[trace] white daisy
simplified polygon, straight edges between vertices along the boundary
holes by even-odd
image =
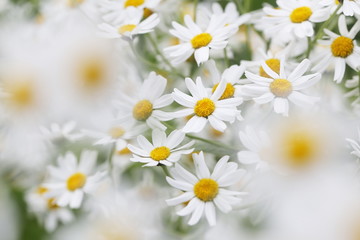
[[[264,11],[267,15],[262,18],[263,22],[270,23],[264,31],[266,35],[273,36],[280,35],[285,37],[288,41],[292,38],[301,38],[310,37],[314,35],[314,23],[322,22],[328,19],[330,14],[329,9],[320,4],[316,1],[302,0],[277,0],[278,8],[269,7],[269,6],[264,7]]]
[[[76,128],[77,123],[74,121],[65,122],[62,126],[56,123],[52,123],[50,127],[51,128],[47,128],[42,126],[41,125],[40,130],[47,139],[51,141],[55,141],[59,140],[64,139],[71,141],[75,141],[83,137],[84,136],[80,133],[73,132]]]
[[[154,8],[159,4],[160,0],[122,0],[118,1],[110,0],[101,0],[103,1],[99,1],[98,6],[99,10],[102,14],[104,16],[102,16],[105,21],[113,23],[119,21],[119,19],[123,18],[123,15],[127,13],[130,9],[135,8],[140,12],[143,14],[140,16],[145,18],[149,16],[153,13]]]
[[[182,41],[180,44],[165,48],[165,53],[170,57],[172,64],[179,64],[185,61],[193,54],[198,65],[201,63],[206,62],[209,58],[210,49],[220,50],[225,48],[228,42],[229,37],[230,37],[236,33],[237,29],[234,25],[226,25],[226,16],[222,15],[213,15],[210,20],[209,24],[205,30],[201,29],[192,19],[190,15],[186,15],[184,19],[186,27],[175,22],[171,22],[174,29],[170,29],[170,33]]]
[[[334,63],[335,65],[334,79],[337,83],[341,82],[344,76],[346,65],[348,65],[356,71],[360,70],[359,69],[360,63],[359,61],[360,57],[360,47],[356,43],[355,37],[360,29],[360,20],[357,21],[349,32],[347,27],[345,16],[341,15],[339,18],[338,26],[341,35],[336,34],[331,31],[327,29],[323,29],[330,39],[328,40],[323,40],[319,41],[321,45],[328,47],[326,51],[322,54],[313,59],[318,62],[311,70],[316,71],[323,72],[330,64]]]
[[[120,19],[113,24],[103,23],[98,26],[101,31],[99,35],[106,38],[121,38],[125,40],[132,40],[134,36],[147,33],[152,32],[157,25],[159,24],[160,20],[157,14],[153,14],[146,19],[142,20],[142,12],[135,8],[131,8],[122,16],[124,17]]]
[[[121,101],[114,102],[115,106],[119,111],[119,120],[122,121],[132,120],[141,123],[146,123],[149,127],[153,129],[158,128],[164,130],[167,128],[159,121],[167,121],[173,118],[169,113],[164,112],[159,109],[164,107],[170,105],[173,101],[171,94],[162,95],[166,87],[167,81],[164,77],[158,75],[154,72],[151,72],[148,77],[139,88],[140,88],[135,95],[130,97],[123,94],[121,97]]]
[[[270,140],[267,134],[263,131],[255,131],[255,129],[251,127],[247,126],[244,131],[239,131],[239,135],[241,142],[246,148],[247,150],[240,151],[237,155],[239,162],[246,165],[251,164],[249,165],[256,164],[256,170],[264,169],[264,170],[268,168],[268,163],[264,159],[265,152],[267,148],[268,148],[270,144]]]
[[[90,130],[86,129],[82,130],[85,135],[95,139],[94,145],[101,145],[116,144],[116,150],[119,151],[123,150],[127,146],[127,142],[145,131],[147,128],[146,124],[142,124],[136,125],[134,121],[129,121],[125,122],[114,119],[108,123],[106,127],[101,130],[95,131],[97,130]]]
[[[166,133],[158,129],[154,129],[152,133],[152,144],[142,135],[138,136],[137,141],[140,148],[130,144],[128,146],[129,150],[133,151],[133,156],[130,160],[135,162],[148,163],[143,166],[156,166],[162,164],[170,167],[173,163],[178,161],[183,154],[189,154],[193,152],[194,148],[188,149],[190,147],[194,144],[194,140],[182,146],[178,147],[184,139],[185,135],[183,132],[176,130],[170,133],[168,137],[166,137]]]
[[[28,205],[29,210],[35,214],[38,219],[44,226],[47,231],[50,232],[54,231],[57,227],[59,222],[64,224],[69,222],[73,220],[74,216],[72,212],[67,208],[61,207],[56,204],[54,198],[45,197],[45,193],[48,192],[48,189],[40,186],[35,190],[30,191],[26,196],[26,201]]]
[[[354,16],[355,14],[360,15],[360,1],[358,0],[322,0],[320,3],[326,6],[330,6],[331,8],[335,10],[338,5],[341,4],[341,5],[338,11],[337,10],[337,14],[341,14],[342,13],[346,16]]]
[[[309,87],[316,83],[321,78],[321,74],[318,73],[302,76],[308,69],[310,65],[310,61],[308,59],[304,59],[291,73],[288,77],[285,71],[285,64],[284,60],[281,60],[279,74],[275,73],[265,62],[261,65],[265,72],[270,77],[262,77],[246,71],[245,74],[248,79],[254,83],[243,87],[243,91],[247,92],[251,95],[255,96],[253,99],[256,103],[261,104],[272,102],[274,107],[274,112],[288,116],[289,104],[289,100],[296,105],[301,106],[310,105],[317,101],[318,97],[310,97],[300,92],[300,91]]]
[[[216,213],[215,206],[222,212],[227,213],[232,210],[232,206],[240,202],[241,200],[239,196],[245,194],[241,192],[227,190],[226,188],[233,185],[238,182],[245,172],[243,169],[238,169],[238,165],[232,162],[228,162],[230,156],[225,156],[220,159],[211,174],[205,162],[203,152],[198,153],[200,154],[193,154],[193,156],[196,172],[196,176],[186,170],[178,164],[175,164],[175,167],[171,169],[171,174],[174,178],[166,177],[166,179],[170,185],[184,192],[183,194],[174,198],[166,200],[167,204],[172,206],[189,202],[184,208],[176,213],[181,216],[192,215],[188,223],[190,225],[194,225],[199,221],[203,214],[205,214],[207,220],[210,225],[216,225]]]
[[[192,96],[190,96],[182,92],[175,88],[172,95],[175,101],[181,105],[186,107],[186,109],[180,110],[172,113],[173,117],[178,118],[193,115],[181,131],[186,132],[200,132],[204,128],[208,121],[213,128],[223,133],[227,126],[224,121],[232,123],[239,116],[240,112],[237,108],[242,102],[242,98],[238,97],[234,97],[225,99],[220,99],[224,92],[227,84],[225,80],[221,80],[215,91],[212,93],[205,88],[200,77],[196,78],[196,85],[191,78],[185,78],[185,83]]]
[[[346,140],[350,145],[352,149],[351,154],[355,156],[360,160],[360,145],[358,141],[348,138]],[[360,129],[358,129],[358,137],[360,140]]]
[[[359,113],[360,111],[360,98],[359,81],[359,76],[353,76],[353,78],[345,81],[345,87],[349,89],[349,90],[344,96],[350,99],[352,99],[352,101],[351,105],[356,113]]]
[[[72,208],[79,208],[83,200],[85,194],[91,193],[104,176],[106,172],[94,172],[93,169],[96,163],[97,157],[97,152],[95,151],[84,150],[81,154],[79,163],[78,163],[75,155],[68,151],[65,156],[61,156],[57,159],[58,167],[50,166],[48,167],[50,178],[47,183],[43,184],[48,190],[45,196],[56,199],[55,203],[62,207],[69,206]]]

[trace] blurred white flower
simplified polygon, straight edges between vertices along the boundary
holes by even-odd
[[[121,38],[125,40],[132,40],[136,35],[148,33],[153,31],[155,27],[159,24],[160,20],[157,14],[153,14],[143,20],[143,12],[135,8],[127,8],[130,9],[125,12],[127,13],[123,15],[123,18],[120,18],[115,22],[113,24],[103,23],[98,26],[100,30],[99,35],[106,38]]]
[[[178,164],[175,164],[175,167],[171,169],[171,174],[174,178],[166,177],[166,179],[170,185],[185,192],[179,196],[165,201],[172,206],[188,202],[184,208],[177,212],[178,215],[183,216],[192,215],[188,223],[190,225],[195,225],[205,213],[205,215],[207,220],[210,225],[216,225],[216,213],[215,206],[222,212],[227,213],[232,210],[232,206],[242,200],[238,197],[247,193],[238,192],[225,189],[233,185],[239,181],[243,175],[245,171],[237,168],[237,164],[232,162],[228,162],[230,156],[224,156],[219,160],[211,174],[205,162],[203,151],[198,154],[193,153],[194,162],[196,170],[196,176],[186,170]]]
[[[74,132],[78,124],[74,121],[70,121],[65,123],[61,126],[61,125],[56,123],[52,123],[49,128],[43,127],[45,126],[40,126],[40,130],[46,139],[50,140],[51,141],[55,141],[65,139],[70,141],[74,141],[78,140],[83,137],[83,134],[82,134],[78,132]]]

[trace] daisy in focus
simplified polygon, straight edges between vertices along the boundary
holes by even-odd
[[[35,190],[30,191],[26,196],[26,201],[28,205],[31,212],[33,212],[41,223],[44,224],[46,231],[50,232],[54,231],[58,226],[59,222],[64,224],[69,222],[73,220],[74,216],[72,212],[67,208],[58,206],[55,202],[55,198],[48,198],[44,196],[48,189],[40,186]]]
[[[226,16],[222,15],[213,15],[210,20],[206,29],[204,30],[193,21],[189,14],[184,17],[185,27],[176,22],[172,22],[173,29],[169,30],[171,34],[180,39],[181,43],[177,45],[165,48],[164,50],[166,54],[171,60],[172,64],[176,65],[184,62],[193,54],[198,65],[209,60],[210,49],[221,50],[227,47],[228,39],[237,32],[237,27],[234,25],[226,25]]]
[[[276,8],[267,6],[262,9],[266,15],[262,18],[264,23],[268,26],[264,31],[265,35],[275,36],[280,35],[284,37],[284,41],[288,42],[296,38],[301,38],[310,37],[314,35],[314,23],[326,21],[329,17],[330,13],[328,8],[325,8],[316,1],[300,0],[277,0],[277,5],[280,7]]]
[[[232,210],[232,206],[240,202],[241,200],[240,196],[246,194],[242,192],[233,191],[226,189],[236,183],[241,179],[245,172],[243,169],[238,169],[237,163],[228,162],[229,156],[222,157],[217,163],[212,173],[211,174],[205,162],[203,151],[198,154],[193,153],[193,157],[196,171],[196,176],[186,170],[178,164],[175,164],[175,167],[171,169],[171,174],[174,178],[166,177],[166,179],[170,185],[184,192],[183,194],[174,198],[166,200],[167,204],[172,206],[188,202],[184,208],[176,213],[180,216],[186,216],[191,214],[188,224],[191,225],[197,224],[204,214],[210,226],[216,225],[216,211],[215,206],[222,212],[227,213]]]
[[[341,36],[325,28],[324,31],[328,36],[329,40],[322,40],[318,42],[327,48],[325,52],[317,57],[314,61],[318,62],[311,70],[316,71],[322,72],[326,70],[330,64],[335,64],[334,81],[339,84],[343,79],[347,65],[356,71],[359,71],[360,63],[358,60],[360,57],[360,47],[356,43],[355,37],[360,29],[360,20],[358,20],[353,26],[349,32],[348,28],[347,28],[345,16],[341,15],[338,22],[338,26]]]
[[[223,121],[233,123],[237,117],[239,119],[240,111],[236,109],[242,102],[242,98],[236,97],[221,99],[227,86],[226,80],[221,80],[213,93],[205,88],[200,77],[197,77],[195,84],[192,79],[188,78],[185,79],[185,83],[192,96],[190,96],[182,92],[175,88],[172,95],[175,101],[186,108],[172,113],[175,118],[179,118],[187,116],[192,116],[181,131],[186,133],[191,132],[199,132],[203,130],[208,121],[214,129],[215,129],[223,133],[227,126]]]
[[[160,20],[157,14],[153,14],[146,19],[142,20],[143,14],[142,12],[135,8],[130,8],[123,16],[123,18],[119,19],[113,24],[103,23],[97,26],[101,30],[99,34],[101,37],[114,39],[117,38],[121,38],[125,40],[132,40],[136,36],[140,34],[145,34],[153,31],[155,27],[159,24]]]
[[[176,162],[180,159],[181,155],[193,153],[194,148],[189,149],[194,143],[194,141],[187,143],[182,146],[178,147],[183,141],[186,135],[183,132],[176,130],[169,134],[168,138],[165,132],[158,129],[154,129],[152,133],[152,144],[142,135],[138,136],[137,141],[140,148],[130,144],[128,145],[128,149],[133,152],[133,157],[129,160],[136,162],[147,163],[143,166],[156,166],[162,164],[167,166],[171,166],[175,162]]]
[[[158,128],[165,131],[166,127],[160,121],[168,121],[173,119],[172,114],[158,110],[169,105],[173,102],[171,94],[162,95],[165,90],[167,82],[165,78],[161,76],[156,74],[155,72],[151,72],[141,85],[136,95],[131,97],[124,94],[121,95],[121,100],[114,102],[115,106],[119,111],[119,121],[127,121],[131,120],[141,124],[142,123],[146,123],[149,127],[153,129]]]
[[[280,63],[280,69],[279,74],[275,73],[265,62],[261,65],[265,72],[270,77],[264,77],[256,75],[250,72],[245,72],[246,77],[253,83],[243,87],[243,91],[248,92],[249,96],[254,95],[253,100],[259,104],[264,104],[272,102],[275,112],[288,117],[289,105],[289,101],[301,107],[305,105],[311,105],[318,101],[318,97],[310,97],[300,92],[300,91],[310,87],[319,81],[322,75],[318,73],[307,75],[303,75],[308,69],[310,65],[310,61],[308,59],[304,59],[287,77],[285,70],[285,63],[283,59]]]
[[[48,167],[50,178],[47,182],[43,184],[48,190],[45,196],[51,198],[55,198],[54,203],[62,207],[69,206],[72,208],[79,208],[83,200],[85,194],[88,194],[94,191],[100,181],[102,180],[106,173],[104,172],[95,172],[94,168],[96,164],[97,156],[97,152],[95,151],[84,150],[81,154],[79,163],[76,158],[76,157],[72,152],[67,152],[65,156],[61,156],[57,159],[58,167],[50,166]]]

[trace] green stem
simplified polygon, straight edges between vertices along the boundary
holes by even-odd
[[[198,4],[198,0],[194,0],[194,8],[193,13],[194,17],[193,15],[194,21],[195,22],[196,22],[197,8]]]
[[[243,7],[242,8],[241,0],[234,0],[234,2],[237,6],[239,13],[241,14],[245,13],[245,11]]]
[[[329,18],[329,19],[322,24],[319,29],[313,40],[308,47],[308,51],[306,52],[310,53],[317,41],[318,40],[323,36],[323,30],[329,26],[332,21],[336,18],[337,14],[338,11],[341,6],[341,4],[339,4],[339,5]],[[307,56],[308,58],[308,55]]]
[[[170,176],[170,174],[166,166],[164,165],[160,165],[163,171],[166,176]]]
[[[152,62],[150,62],[150,61],[146,59],[137,52],[135,47],[133,43],[133,41],[129,41],[129,44],[132,51],[136,58],[137,58],[145,64],[154,68],[157,69],[157,65]]]
[[[155,41],[151,36],[152,35],[148,34],[148,37],[152,46],[154,49],[157,55],[159,55],[163,61],[171,70],[171,71],[177,75],[182,78],[185,78],[185,76],[177,72],[177,71],[172,65],[169,61],[162,53],[158,47],[158,46]]]

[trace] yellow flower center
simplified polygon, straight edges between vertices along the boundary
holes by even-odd
[[[131,153],[131,151],[126,147],[122,149],[117,152],[117,154],[122,155],[132,154]]]
[[[53,210],[58,209],[59,207],[55,202],[55,198],[49,198],[47,204],[48,209]]]
[[[126,8],[131,6],[136,7],[140,6],[140,5],[144,4],[145,0],[128,0],[124,3],[124,7]]]
[[[91,88],[95,88],[98,87],[104,83],[105,79],[105,63],[102,61],[93,57],[90,58],[92,59],[87,59],[79,65],[79,77],[85,87]]]
[[[193,48],[196,49],[206,46],[212,41],[212,36],[208,33],[202,33],[197,35],[191,39],[191,43]]]
[[[119,27],[118,31],[120,34],[124,34],[126,32],[130,32],[137,26],[134,24],[126,24],[128,25],[124,25],[120,27]]]
[[[194,110],[195,114],[200,117],[207,117],[213,113],[215,109],[215,104],[212,100],[208,98],[204,98],[204,99],[197,101],[196,106],[195,104]]]
[[[165,160],[170,156],[170,152],[171,153],[169,148],[165,146],[161,146],[161,147],[154,148],[150,153],[150,156],[153,160],[158,161]]]
[[[206,178],[204,178],[202,179],[194,185],[194,193],[196,197],[203,201],[212,201],[217,195],[219,190],[218,183],[212,179]]]
[[[81,188],[85,185],[87,177],[83,174],[79,172],[70,176],[67,180],[67,189],[70,191],[75,191],[77,189]]]
[[[152,103],[148,100],[141,100],[134,106],[133,111],[133,116],[136,120],[140,121],[144,121],[150,117],[152,113],[153,109],[153,107]]]
[[[338,57],[345,58],[352,54],[353,53],[354,45],[353,40],[347,37],[341,36],[339,37],[338,37],[333,41],[331,45],[331,49],[333,56]]]
[[[317,148],[316,143],[314,136],[310,136],[309,134],[304,133],[304,131],[297,131],[288,134],[284,140],[284,147],[283,149],[285,157],[290,165],[294,167],[300,167],[308,165],[314,158],[315,153]]]
[[[228,83],[227,83],[226,87],[221,97],[219,98],[220,100],[230,98],[234,96],[235,90],[235,89],[232,84]],[[212,92],[214,93],[219,84],[220,83],[213,85]]]
[[[143,17],[146,18],[152,15],[153,13],[153,11],[152,10],[148,8],[144,8],[143,13]]]
[[[48,189],[44,187],[38,187],[37,191],[36,191],[39,195],[43,195],[44,193],[48,192]]]
[[[265,62],[269,68],[275,72],[275,73],[279,74],[280,72],[280,60],[275,58],[272,58],[265,61]],[[263,77],[270,78],[271,78],[264,70],[262,66],[261,66],[259,70],[259,75]]]
[[[285,79],[275,79],[270,85],[270,90],[275,96],[280,97],[287,97],[292,91],[292,87],[291,82]]]
[[[115,138],[119,138],[124,135],[125,132],[124,129],[123,129],[119,127],[114,127],[109,130],[109,134],[111,137],[117,139]]]
[[[84,2],[84,0],[67,0],[67,4],[68,6],[73,8],[78,6]]]
[[[10,103],[11,104],[18,108],[24,108],[29,106],[33,104],[34,102],[34,91],[33,84],[29,81],[15,81],[12,83],[6,84],[5,89],[10,95],[10,98],[8,99]]]
[[[305,21],[309,19],[312,14],[312,10],[308,7],[304,7],[306,6],[302,7],[301,7],[294,9],[290,15],[290,20],[294,23],[300,23]]]

